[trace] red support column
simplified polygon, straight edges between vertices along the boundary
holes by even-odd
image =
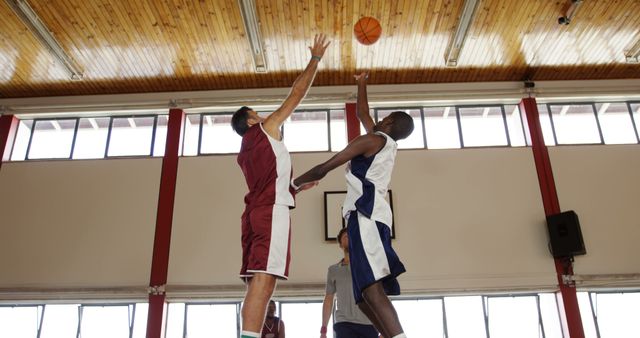
[[[164,287],[167,281],[170,245],[174,203],[175,195],[180,145],[185,114],[182,109],[170,109],[165,152],[163,159],[157,213],[150,282],[149,307],[147,329],[147,338],[163,338],[164,323],[166,308]]]
[[[357,107],[356,103],[346,103],[345,108],[345,115],[347,131],[348,142],[350,142],[354,139],[360,136],[360,122],[357,116]]]
[[[18,125],[18,120],[15,116],[11,115],[2,115],[0,118],[0,170],[2,166],[2,162],[9,160],[12,145],[13,145]]]
[[[525,123],[528,125],[529,136],[534,158],[545,213],[547,216],[561,212],[551,165],[548,150],[545,144],[539,118],[539,114],[535,98],[524,98],[519,105],[521,111],[525,113],[526,117]],[[563,275],[573,275],[573,270],[570,264],[568,266],[560,259],[555,259],[555,264],[560,292],[557,295],[562,327],[565,337],[576,338],[585,338],[584,331],[579,309],[576,290],[573,285],[567,285],[563,280]]]

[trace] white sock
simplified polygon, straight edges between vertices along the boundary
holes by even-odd
[[[257,338],[260,337],[260,333],[253,332],[247,331],[242,331],[241,333],[241,337],[253,338]]]
[[[402,334],[399,334],[391,338],[407,338],[407,337],[404,333],[400,333]]]

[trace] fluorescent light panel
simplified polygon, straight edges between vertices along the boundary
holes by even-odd
[[[244,24],[251,48],[253,56],[255,71],[259,73],[267,73],[267,66],[260,31],[260,27],[257,18],[255,0],[239,0],[239,3]]]
[[[473,20],[479,0],[465,0],[463,7],[462,13],[454,34],[452,38],[450,39],[449,44],[445,53],[445,59],[447,67],[456,67],[458,63],[458,60],[467,36],[469,28]]]
[[[23,0],[5,0],[5,1],[42,44],[49,49],[52,54],[68,72],[72,80],[81,80],[84,74],[70,56],[65,52],[63,48],[44,24],[39,17],[31,7],[27,1]]]

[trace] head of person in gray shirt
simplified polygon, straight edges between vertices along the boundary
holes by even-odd
[[[345,227],[337,234],[337,240],[339,247],[342,251],[344,257],[336,264],[332,265],[328,268],[325,295],[323,306],[321,333],[321,338],[326,338],[327,326],[332,313],[333,315],[333,323],[334,337],[339,338],[353,337],[374,338],[378,337],[378,332],[364,313],[363,313],[355,302],[353,291],[352,280],[349,257],[349,244],[348,235]]]

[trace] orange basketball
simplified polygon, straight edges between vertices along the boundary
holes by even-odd
[[[370,45],[376,42],[380,38],[382,31],[380,24],[378,20],[372,17],[364,17],[358,20],[354,26],[354,34],[357,40],[362,44],[366,45]]]

